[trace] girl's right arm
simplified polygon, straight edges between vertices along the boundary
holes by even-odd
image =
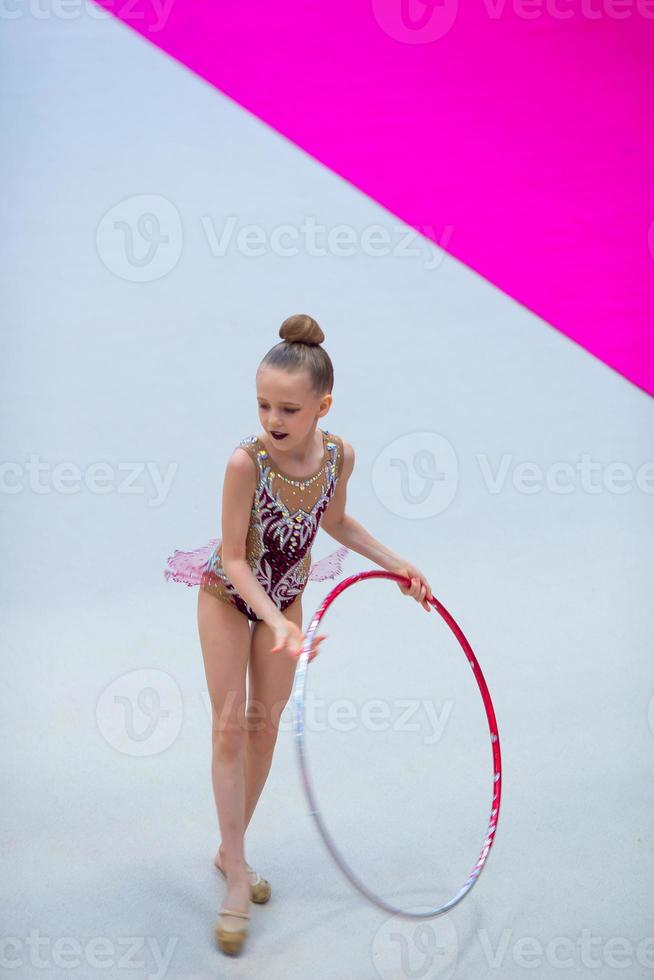
[[[255,577],[246,559],[246,542],[254,494],[256,487],[256,475],[251,458],[245,450],[236,448],[228,461],[224,477],[222,499],[222,563],[227,576],[246,603],[254,610],[258,617],[274,628],[278,623],[282,614]]]

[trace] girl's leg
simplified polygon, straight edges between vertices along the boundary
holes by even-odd
[[[205,671],[212,707],[212,780],[224,855],[223,865],[227,878],[226,906],[247,912],[250,896],[250,886],[244,854],[245,808],[244,758],[246,741],[245,719],[246,675],[250,646],[250,621],[236,608],[199,588],[197,618]]]
[[[253,624],[249,666],[249,688],[246,715],[245,790],[245,828],[249,824],[270,770],[281,714],[291,695],[297,662],[287,654],[271,654],[270,650],[274,644],[274,633],[265,622],[257,622]],[[301,595],[282,613],[302,629],[302,614]]]

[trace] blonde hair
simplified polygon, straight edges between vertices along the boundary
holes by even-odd
[[[327,352],[321,345],[326,337],[315,319],[306,314],[294,314],[284,320],[278,332],[283,341],[273,346],[266,354],[258,367],[269,366],[295,373],[302,371],[308,372],[312,389],[316,397],[320,397],[326,393],[331,393],[334,381],[333,365]]]

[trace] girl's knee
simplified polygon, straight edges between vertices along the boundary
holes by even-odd
[[[250,698],[247,703],[246,714],[246,727],[248,736],[260,733],[277,734],[282,714],[289,698],[282,698],[269,705],[257,698]]]
[[[269,706],[256,699],[250,699],[247,706],[246,715],[246,728],[249,750],[262,755],[270,753],[274,748],[278,736],[281,718],[285,707],[288,702],[288,698],[282,698]]]
[[[212,739],[214,750],[222,761],[234,761],[241,755],[245,747],[247,735],[244,727],[240,724],[230,723],[222,726],[214,726],[212,730]]]
[[[247,737],[248,741],[247,745],[248,751],[261,756],[266,756],[272,753],[275,747],[278,734],[278,728],[270,725],[266,725],[255,730],[248,730]]]

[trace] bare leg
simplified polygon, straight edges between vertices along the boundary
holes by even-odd
[[[244,826],[248,826],[270,771],[281,714],[291,694],[297,662],[287,655],[270,654],[270,650],[274,643],[272,630],[263,621],[253,624],[249,664],[249,689],[246,716],[245,783],[245,797]],[[301,597],[297,598],[283,613],[302,629],[302,612]],[[226,849],[221,842],[218,854],[219,863],[223,864]]]
[[[245,680],[251,640],[249,621],[234,607],[199,589],[197,619],[206,677],[212,705],[212,781],[223,847],[223,865],[227,878],[227,892],[224,905],[242,911],[249,910],[250,886],[244,854],[245,812],[245,793],[244,762],[246,741],[245,720]],[[243,920],[234,919],[235,927],[240,929]]]
[[[297,662],[287,654],[270,654],[274,641],[273,632],[266,623],[254,623],[249,664],[249,694],[246,715],[247,736],[245,758],[245,828],[249,824],[270,771],[281,715],[291,695]],[[285,616],[302,628],[302,608],[300,595],[284,612]]]

